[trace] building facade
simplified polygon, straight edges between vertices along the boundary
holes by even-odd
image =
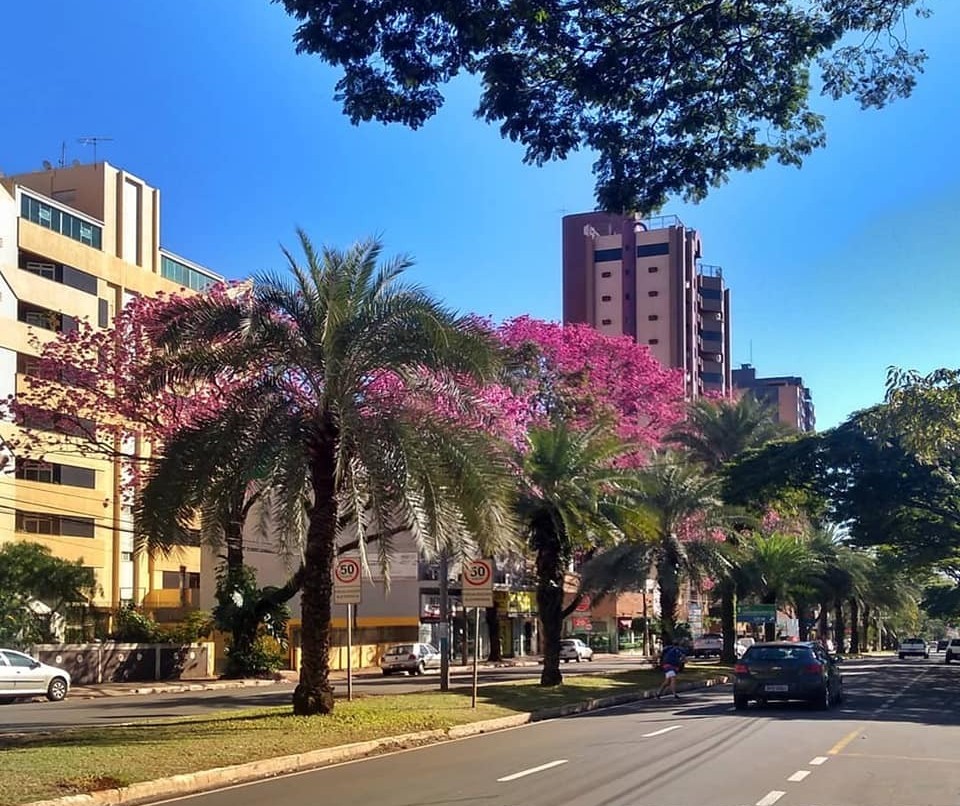
[[[217,275],[160,247],[160,192],[137,177],[104,162],[55,168],[0,179],[0,396],[7,397],[23,389],[36,365],[37,346],[73,329],[82,318],[97,327],[109,327],[116,313],[136,296],[190,289],[199,290],[221,279]],[[47,545],[55,555],[93,568],[99,590],[93,604],[114,609],[126,603],[174,609],[195,604],[200,572],[200,548],[186,547],[166,557],[146,557],[134,552],[132,503],[125,487],[130,461],[94,455],[70,434],[51,431],[41,457],[12,451],[6,442],[6,461],[0,472],[0,543],[24,539]],[[1,422],[0,437],[14,437],[16,424]],[[124,445],[120,452],[129,455],[135,446]]]
[[[732,372],[733,384],[736,389],[752,393],[759,401],[769,403],[776,421],[788,424],[801,432],[811,432],[815,430],[815,411],[810,390],[804,384],[802,378],[794,376],[785,376],[758,378],[754,367],[749,364],[742,364],[740,368]]]
[[[701,263],[702,244],[699,233],[672,216],[648,220],[596,212],[564,216],[562,224],[563,252],[563,322],[584,322],[609,335],[627,335],[648,347],[663,365],[684,371],[686,394],[692,399],[704,393],[728,394],[732,388],[730,357],[730,296],[720,268]]]

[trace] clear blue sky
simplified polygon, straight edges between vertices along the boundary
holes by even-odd
[[[413,278],[455,307],[501,318],[524,313],[557,320],[560,316],[560,216],[594,207],[589,154],[540,169],[521,165],[521,150],[470,116],[477,97],[469,80],[451,87],[444,111],[418,132],[375,124],[352,127],[331,97],[336,75],[315,58],[295,55],[290,37],[296,24],[268,0],[215,0],[143,3],[126,0],[33,0],[4,7],[4,125],[0,139],[0,166],[7,174],[38,169],[44,159],[56,163],[65,140],[68,161],[93,157],[75,138],[88,135],[111,136],[98,155],[162,189],[162,245],[233,278],[281,265],[278,243],[292,244],[294,226],[303,226],[316,241],[341,246],[372,233],[383,234],[389,250],[415,256]],[[934,19],[914,21],[910,38],[930,53],[926,73],[912,98],[876,113],[824,101],[830,143],[800,170],[776,167],[737,176],[697,207],[678,204],[665,208],[702,232],[706,262],[723,266],[733,296],[734,363],[751,360],[762,375],[800,374],[812,390],[821,429],[882,398],[885,369],[890,363],[924,370],[957,364],[960,281],[960,163],[957,152],[960,2],[932,0]]]

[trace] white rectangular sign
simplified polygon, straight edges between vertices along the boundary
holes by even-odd
[[[493,606],[493,560],[488,558],[468,560],[463,563],[462,574],[462,603],[465,608],[484,608]]]
[[[343,556],[335,559],[333,572],[334,588],[334,604],[340,605],[359,604],[361,600],[361,564],[358,557]]]

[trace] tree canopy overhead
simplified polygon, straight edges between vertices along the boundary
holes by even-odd
[[[475,116],[500,126],[501,134],[525,147],[524,161],[539,165],[587,147],[596,153],[597,201],[604,210],[649,213],[660,209],[672,194],[699,201],[732,171],[758,168],[771,159],[794,166],[824,142],[824,120],[809,104],[814,85],[833,99],[851,95],[863,108],[880,107],[911,92],[926,56],[907,42],[907,17],[928,15],[921,0],[455,0],[374,0],[362,3],[343,0],[275,0],[300,22],[294,36],[297,52],[317,55],[342,72],[335,96],[353,123],[374,120],[419,128],[444,105],[443,86],[463,72],[479,78],[482,90]]]

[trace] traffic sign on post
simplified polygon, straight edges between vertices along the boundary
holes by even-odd
[[[361,599],[361,564],[359,559],[354,557],[340,557],[335,560],[333,576],[334,580],[334,603],[340,605],[360,604]]]
[[[484,608],[493,606],[493,559],[482,558],[464,561],[462,571],[462,603],[464,608]]]

